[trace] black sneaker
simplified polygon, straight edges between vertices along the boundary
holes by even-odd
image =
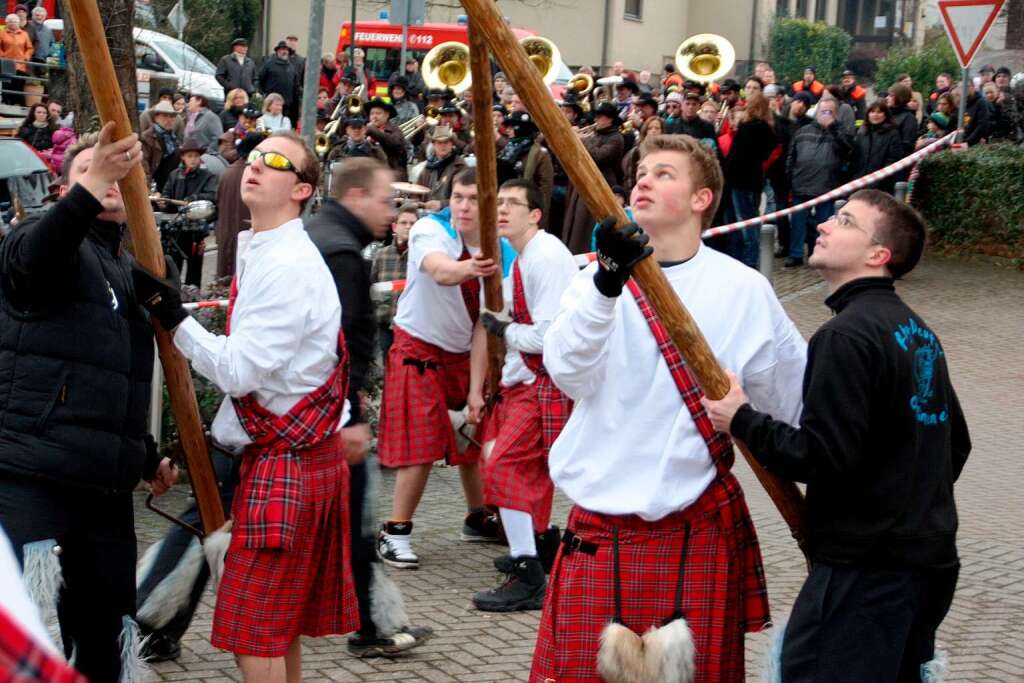
[[[798,257],[788,257],[784,263],[784,268],[791,268],[798,267],[803,265],[803,259]]]
[[[153,663],[176,660],[181,655],[181,649],[179,640],[162,633],[157,632],[150,635],[143,640],[140,650],[140,657],[145,661]]]
[[[390,657],[394,656],[418,646],[434,633],[431,629],[424,627],[409,627],[391,636],[366,636],[357,632],[347,639],[347,649],[350,654],[359,658]],[[414,630],[420,633],[419,637],[413,633]]]
[[[390,566],[401,569],[418,569],[419,564],[418,557],[412,549],[410,540],[413,522],[386,522],[377,536],[377,553],[382,562]]]
[[[535,535],[538,555],[546,575],[550,573],[561,542],[560,529],[556,526],[552,525],[545,531]],[[514,561],[510,554],[506,554],[493,558],[493,565],[500,573],[507,574],[511,572]]]
[[[512,570],[501,585],[494,589],[477,593],[473,598],[473,602],[478,610],[493,612],[506,612],[522,610],[537,610],[542,609],[545,596],[547,582],[540,560],[532,556],[512,559]]]
[[[475,542],[498,543],[502,542],[500,523],[496,515],[487,511],[476,511],[466,515],[459,539],[465,542]]]

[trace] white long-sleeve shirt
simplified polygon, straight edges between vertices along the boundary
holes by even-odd
[[[338,336],[341,323],[341,307],[335,283],[321,255],[304,230],[301,219],[294,219],[275,229],[260,232],[242,231],[238,237],[237,260],[238,293],[232,315],[230,336],[219,336],[206,331],[194,318],[188,318],[178,327],[174,336],[175,344],[192,363],[193,368],[227,394],[213,422],[211,430],[214,439],[227,448],[237,450],[251,442],[238,420],[231,399],[254,393],[258,403],[277,415],[284,415],[301,399],[324,384],[337,365]],[[347,422],[349,409],[347,402],[339,425]]]
[[[714,479],[715,471],[708,449],[682,399],[647,323],[628,289],[618,298],[603,297],[592,280],[596,263],[579,273],[562,297],[562,308],[544,338],[544,365],[558,387],[576,401],[571,417],[550,451],[549,467],[554,483],[582,508],[606,514],[636,514],[647,520],[658,520],[693,503]],[[759,273],[703,245],[690,261],[663,269],[666,276],[702,332],[721,366],[736,373],[755,407],[795,425],[802,409],[801,388],[806,358],[806,343],[782,308],[769,284]]]
[[[506,353],[502,374],[501,385],[509,387],[522,383],[532,384],[536,376],[524,363],[521,353],[536,354],[542,353],[544,334],[560,309],[562,294],[579,271],[571,253],[559,238],[540,230],[526,245],[517,257],[522,277],[525,297],[533,323],[529,325],[512,323],[505,330]],[[512,310],[514,281],[511,268],[509,275],[503,279],[504,302],[508,310]]]

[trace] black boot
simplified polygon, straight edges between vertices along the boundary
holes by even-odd
[[[561,542],[561,535],[558,526],[552,525],[546,530],[535,535],[535,541],[539,559],[546,574],[550,573]],[[505,574],[510,573],[513,563],[513,559],[509,554],[494,557],[493,564],[498,571]]]
[[[494,589],[477,593],[473,598],[474,605],[482,611],[499,612],[507,612],[521,610],[536,610],[542,608],[547,584],[543,567],[539,559],[532,557],[513,558],[511,570],[502,584]]]

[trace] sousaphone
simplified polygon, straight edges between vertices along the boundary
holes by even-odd
[[[704,33],[692,36],[683,41],[675,52],[675,65],[684,79],[705,83],[716,81],[729,73],[735,62],[735,49],[727,39],[717,34]]]
[[[471,81],[469,50],[468,45],[455,41],[447,41],[440,44],[431,49],[423,59],[423,78],[426,85],[429,89],[441,90],[448,88],[458,95],[470,87]]]

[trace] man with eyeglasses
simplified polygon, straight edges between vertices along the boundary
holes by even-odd
[[[377,451],[382,465],[397,470],[391,514],[378,535],[377,553],[386,564],[401,569],[417,569],[420,561],[412,547],[413,518],[435,461],[443,459],[450,465],[458,465],[468,508],[460,536],[465,542],[494,542],[498,540],[497,520],[485,510],[476,452],[459,453],[448,410],[463,410],[469,391],[469,354],[474,326],[479,315],[481,279],[495,273],[496,264],[481,255],[476,172],[472,167],[455,176],[448,209],[419,219],[410,232],[406,280],[393,323],[394,339],[386,364]]]
[[[957,515],[953,489],[972,447],[967,426],[950,379],[943,348],[934,332],[895,292],[893,282],[913,270],[923,252],[926,230],[922,217],[909,206],[878,190],[859,190],[837,214],[819,226],[818,244],[809,262],[830,286],[826,303],[835,314],[810,340],[803,386],[803,410],[797,427],[752,408],[733,374],[729,393],[720,401],[703,401],[715,428],[741,439],[769,471],[807,484],[806,538],[812,569],[794,605],[781,651],[781,679],[793,683],[827,680],[859,683],[930,680],[934,667],[935,634],[953,599],[959,565],[956,545]]]
[[[248,155],[241,188],[242,199],[250,209],[252,229],[239,233],[236,274],[229,306],[227,335],[214,335],[204,329],[182,308],[176,272],[163,280],[140,268],[134,269],[136,293],[149,310],[174,337],[175,346],[192,362],[193,368],[227,394],[211,426],[212,437],[222,448],[241,456],[240,482],[234,496],[232,534],[217,595],[211,644],[235,653],[244,680],[282,682],[301,678],[301,635],[316,637],[351,632],[360,625],[348,557],[349,520],[348,505],[349,472],[341,426],[349,420],[347,352],[341,326],[341,307],[333,278],[319,251],[306,233],[300,217],[319,181],[319,163],[303,140],[290,131],[272,134]]]
[[[553,383],[543,366],[543,335],[560,308],[560,297],[578,271],[570,251],[561,240],[541,229],[543,198],[530,181],[516,179],[505,182],[498,192],[498,235],[508,240],[517,253],[503,287],[506,312],[483,311],[474,334],[469,398],[470,422],[481,424],[477,431],[484,446],[483,482],[486,504],[497,507],[509,545],[509,554],[495,559],[495,566],[507,576],[497,588],[477,593],[472,600],[479,610],[499,612],[542,608],[546,586],[545,572],[549,570],[558,544],[558,530],[549,528],[554,487],[547,467],[547,453],[568,418],[572,403]],[[487,362],[486,332],[503,340],[506,350],[499,393],[486,417],[484,396]]]

